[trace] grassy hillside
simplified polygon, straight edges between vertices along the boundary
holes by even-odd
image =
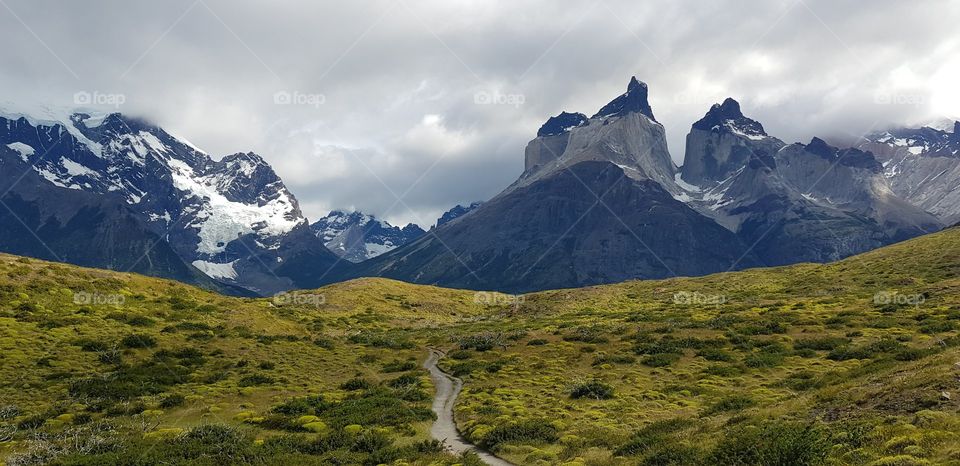
[[[518,464],[960,464],[960,229],[952,229],[829,265],[804,265],[689,278],[547,292],[519,297],[417,286],[379,279],[363,279],[267,300],[228,298],[172,282],[0,255],[0,400],[0,457],[12,464],[158,464],[219,464],[233,462],[309,464],[472,464],[476,459],[447,456],[429,438],[431,385],[421,365],[429,345],[451,351],[441,365],[466,381],[455,414],[467,438]]]

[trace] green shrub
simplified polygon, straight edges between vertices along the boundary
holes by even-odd
[[[778,366],[782,364],[784,360],[784,355],[776,353],[755,352],[750,354],[744,358],[744,363],[747,367],[756,368],[769,368]]]
[[[578,327],[574,329],[569,333],[563,336],[563,341],[589,343],[596,344],[607,343],[609,340],[606,335],[610,330],[600,326],[586,326],[584,327]]]
[[[721,465],[811,465],[822,464],[828,454],[831,443],[823,429],[815,425],[785,422],[769,422],[756,426],[745,426],[729,432],[724,436],[710,455],[709,463]]]
[[[697,356],[701,357],[709,361],[720,362],[731,362],[735,359],[730,353],[716,348],[706,348],[698,351]]]
[[[239,380],[238,385],[240,387],[246,387],[275,384],[276,380],[266,375],[260,374],[254,374],[243,377]]]
[[[340,385],[340,388],[343,390],[352,391],[369,389],[372,385],[370,382],[362,378],[354,378],[347,381]]]
[[[272,413],[292,416],[298,416],[310,413],[315,414],[330,406],[321,395],[317,395],[292,399],[274,407],[271,410]]]
[[[654,354],[644,357],[641,361],[642,364],[651,367],[664,367],[672,365],[679,360],[681,356],[680,354],[666,353],[659,354]]]
[[[849,344],[849,340],[845,338],[824,336],[826,337],[822,337],[806,338],[795,341],[793,345],[795,350],[808,349],[819,351],[830,351]]]
[[[186,399],[183,395],[179,394],[170,394],[165,397],[160,401],[159,406],[160,408],[167,409],[178,407],[183,405]]]
[[[515,422],[510,422],[497,425],[492,429],[480,440],[479,445],[492,451],[497,451],[502,444],[509,443],[552,443],[558,440],[558,435],[555,427],[541,419],[532,419]]]
[[[600,400],[610,399],[614,397],[614,391],[613,387],[599,380],[587,380],[589,381],[579,382],[573,385],[570,390],[570,397],[574,399],[589,398],[589,399]]]
[[[411,374],[405,374],[398,377],[387,382],[388,387],[397,388],[418,387],[421,383],[419,378],[415,375]]]
[[[529,341],[528,341],[527,345],[530,346],[541,346],[549,344],[548,340],[544,339],[533,339]]]
[[[417,363],[413,361],[405,361],[395,360],[388,363],[384,364],[382,368],[382,372],[387,373],[403,372],[413,370],[417,368]]]
[[[151,348],[156,346],[157,342],[155,338],[149,335],[141,334],[132,334],[123,338],[120,343],[122,347],[134,349],[139,348]]]
[[[748,396],[744,395],[732,395],[720,399],[705,410],[704,415],[710,415],[733,411],[741,411],[756,405],[756,402]]]

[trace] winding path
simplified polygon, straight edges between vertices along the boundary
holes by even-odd
[[[484,463],[491,466],[513,466],[512,464],[489,453],[470,443],[460,435],[454,420],[453,411],[456,399],[460,392],[463,384],[462,380],[446,373],[439,368],[437,363],[445,354],[439,350],[431,348],[429,356],[423,366],[429,371],[436,390],[432,408],[437,417],[431,428],[431,436],[435,439],[444,443],[448,450],[458,455],[469,450],[477,454]]]

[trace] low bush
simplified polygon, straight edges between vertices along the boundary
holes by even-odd
[[[599,380],[589,380],[575,383],[570,390],[570,397],[576,399],[587,398],[597,400],[604,400],[614,398],[614,391],[613,387],[606,383]]]
[[[413,370],[417,368],[417,363],[413,361],[406,361],[394,360],[394,361],[384,364],[382,368],[382,372],[386,373],[390,373],[403,372]]]
[[[711,415],[733,411],[738,412],[753,406],[756,405],[756,401],[748,396],[742,395],[733,395],[722,398],[707,408],[704,413],[706,415]]]
[[[810,465],[821,464],[825,459],[831,446],[828,435],[818,425],[786,422],[769,422],[756,426],[745,426],[729,432],[717,445],[710,456],[709,463],[728,465]]]
[[[514,422],[503,423],[496,426],[487,433],[479,442],[481,446],[495,452],[504,444],[509,443],[529,443],[533,444],[552,443],[558,440],[557,429],[542,419],[531,419]]]
[[[151,348],[156,346],[157,342],[155,338],[149,335],[141,334],[132,334],[123,338],[120,343],[122,347],[134,349],[143,348]]]

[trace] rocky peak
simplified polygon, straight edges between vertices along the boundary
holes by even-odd
[[[564,111],[554,117],[550,117],[544,125],[538,130],[537,135],[539,137],[552,136],[562,134],[567,132],[573,128],[581,126],[587,122],[588,118],[583,113],[569,113]]]
[[[831,160],[834,159],[837,152],[837,148],[831,146],[823,140],[817,137],[813,137],[810,143],[804,146],[804,149],[808,152],[819,156],[825,159]]]
[[[656,122],[651,106],[648,101],[648,87],[646,83],[638,81],[636,77],[632,77],[628,85],[627,92],[619,96],[603,107],[599,111],[593,118],[627,114],[630,113],[641,113]]]
[[[767,136],[763,126],[758,122],[743,115],[739,102],[731,98],[727,98],[720,104],[714,104],[702,119],[693,124],[693,129],[697,129],[705,131],[722,132],[728,132],[754,139],[761,139]]]
[[[872,153],[853,148],[840,149],[830,145],[818,137],[814,137],[809,144],[803,146],[804,151],[818,156],[830,162],[837,162],[839,165],[854,168],[861,168],[876,172],[882,171],[882,166],[876,159]]]
[[[466,206],[458,205],[445,212],[437,221],[436,227],[438,227],[464,215],[474,210],[480,206],[482,202],[474,202]]]
[[[960,121],[955,121],[954,125],[954,129],[951,137],[953,141],[955,141],[960,142]]]

